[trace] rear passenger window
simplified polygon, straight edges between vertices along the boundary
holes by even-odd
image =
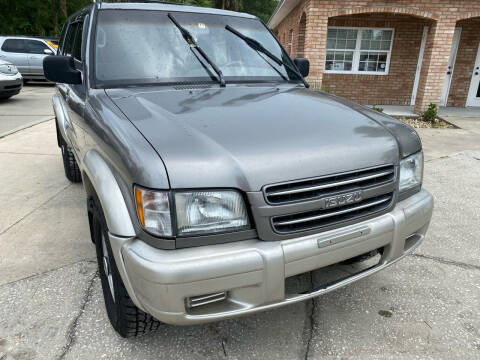
[[[29,53],[38,54],[45,54],[44,51],[45,50],[49,49],[47,45],[40,41],[32,40],[27,40],[26,42],[26,46],[27,50]]]
[[[2,51],[16,53],[26,53],[27,51],[25,45],[25,40],[21,39],[6,39],[2,46]]]
[[[72,55],[75,41],[76,31],[78,27],[78,23],[74,23],[70,25],[67,33],[66,38],[63,54],[66,55]]]

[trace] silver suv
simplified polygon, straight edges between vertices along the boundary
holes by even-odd
[[[45,79],[43,68],[43,61],[46,56],[55,54],[56,50],[47,39],[43,39],[30,37],[16,36],[0,36],[0,60],[5,60],[15,65],[25,80],[40,80]]]
[[[422,144],[416,132],[400,121],[347,100],[308,88],[309,62],[305,59],[291,59],[266,26],[255,16],[227,11],[157,3],[102,3],[98,1],[68,19],[61,38],[58,56],[48,56],[43,63],[47,78],[57,83],[57,93],[53,96],[58,138],[67,178],[84,184],[91,235],[96,251],[106,308],[112,326],[124,337],[135,336],[157,328],[161,322],[186,325],[219,320],[271,309],[325,294],[381,270],[412,252],[424,239],[433,211],[433,197],[422,188],[423,166]]]

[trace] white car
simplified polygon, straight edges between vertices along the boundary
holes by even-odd
[[[43,80],[45,79],[43,71],[43,60],[46,56],[56,54],[56,49],[51,41],[39,38],[20,36],[0,36],[0,60],[8,61],[14,64],[25,80]]]
[[[15,65],[14,66],[11,62],[0,60],[0,99],[7,99],[13,96],[18,94],[21,90],[23,85],[23,80],[22,76]]]

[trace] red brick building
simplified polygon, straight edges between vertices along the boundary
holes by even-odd
[[[311,63],[310,83],[334,94],[350,98],[361,103],[375,105],[414,105],[416,111],[421,111],[431,103],[447,106],[480,106],[480,0],[383,0],[281,0],[268,23],[292,57],[307,57]]]

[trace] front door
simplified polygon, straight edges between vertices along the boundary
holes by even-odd
[[[45,50],[50,50],[53,56],[53,52],[44,42],[37,40],[26,40],[26,48],[29,54],[28,59],[30,70],[30,74],[38,76],[43,76],[43,61],[46,56]]]
[[[480,106],[480,42],[479,44],[476,59],[473,70],[469,93],[468,94],[466,106]]]

